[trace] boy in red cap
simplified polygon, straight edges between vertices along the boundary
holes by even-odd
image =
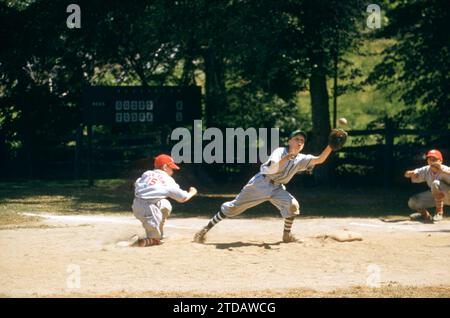
[[[187,202],[198,192],[194,187],[190,187],[188,192],[181,189],[172,177],[174,171],[180,169],[169,155],[161,154],[156,157],[154,161],[154,170],[150,170],[143,173],[141,177],[136,180],[135,185],[135,196],[132,207],[135,217],[141,221],[146,233],[146,238],[141,239],[136,235],[130,240],[129,245],[143,247],[162,244],[163,233],[163,229],[165,221],[170,214],[172,209],[171,203],[165,198],[170,198],[182,203]]]
[[[416,194],[409,199],[408,203],[409,207],[417,212],[410,215],[412,220],[423,219],[430,222],[443,220],[444,205],[450,205],[450,168],[442,164],[443,160],[443,157],[440,151],[434,149],[429,151],[426,155],[428,165],[414,170],[405,171],[405,177],[410,178],[413,183],[417,183],[426,182],[431,190]],[[436,212],[433,218],[426,209],[435,207]]]

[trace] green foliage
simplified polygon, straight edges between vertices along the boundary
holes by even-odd
[[[416,127],[432,129],[450,129],[450,88],[449,84],[450,78],[450,44],[448,33],[450,26],[450,12],[448,8],[448,1],[442,0],[419,1],[398,1],[387,13],[389,24],[379,33],[379,37],[390,37],[398,40],[385,49],[383,61],[375,69],[369,79],[369,83],[376,83],[379,88],[395,87],[397,93],[392,97],[399,98],[409,107],[395,116],[399,126],[404,127]]]
[[[383,39],[374,40],[362,28],[367,3],[361,0],[341,1],[266,0],[234,1],[179,0],[129,1],[77,1],[82,11],[82,29],[67,29],[66,24],[66,8],[70,1],[30,0],[0,1],[0,14],[2,47],[0,51],[0,155],[2,159],[28,158],[47,155],[42,149],[69,142],[81,122],[80,96],[84,85],[202,85],[204,89],[204,114],[206,126],[233,127],[279,127],[282,134],[300,127],[306,130],[315,130],[316,136],[328,134],[330,91],[337,56],[339,82],[338,117],[347,117],[351,129],[364,129],[370,121],[375,128],[384,117],[393,117],[398,127],[449,128],[449,43],[447,34],[449,27],[449,13],[444,0],[383,2],[389,24],[378,34]],[[148,132],[146,128],[97,127],[97,133],[104,135],[139,134]],[[312,77],[319,78],[321,89],[310,95]]]

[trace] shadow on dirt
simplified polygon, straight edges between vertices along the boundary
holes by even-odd
[[[265,249],[272,249],[272,246],[278,246],[282,244],[284,242],[280,241],[272,243],[256,243],[237,241],[237,242],[225,243],[205,243],[205,245],[212,245],[216,246],[217,249],[229,249],[245,247],[261,247]]]

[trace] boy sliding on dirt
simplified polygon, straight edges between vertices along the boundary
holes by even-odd
[[[417,212],[410,215],[412,220],[417,220],[421,219],[430,222],[443,220],[444,209],[444,205],[450,205],[450,168],[442,164],[444,158],[439,150],[430,150],[426,156],[428,165],[414,170],[405,171],[405,177],[410,178],[413,183],[417,183],[426,182],[431,190],[419,193],[411,197],[408,202],[408,206]],[[433,218],[431,214],[425,209],[435,207],[436,212]]]
[[[135,185],[135,196],[132,207],[135,217],[141,221],[146,233],[146,238],[139,239],[136,234],[130,241],[130,245],[142,247],[162,244],[163,233],[163,229],[165,221],[171,213],[172,207],[170,203],[166,198],[168,197],[182,203],[186,202],[196,195],[197,191],[194,187],[190,187],[189,192],[182,190],[172,177],[174,171],[180,169],[174,162],[173,158],[165,154],[161,154],[155,158],[154,163],[155,170],[150,170],[143,173],[141,177],[136,180]]]
[[[338,150],[345,142],[347,135],[343,130],[330,133],[330,143],[319,156],[300,154],[306,142],[306,135],[302,130],[298,130],[291,133],[288,143],[288,147],[282,147],[275,149],[267,161],[261,165],[260,172],[253,177],[244,187],[236,198],[232,201],[223,203],[219,212],[209,221],[208,225],[195,234],[194,241],[199,243],[203,243],[207,232],[220,221],[227,217],[234,217],[242,213],[248,209],[264,202],[269,201],[278,208],[285,221],[284,223],[283,242],[295,242],[296,238],[291,233],[291,229],[293,224],[294,218],[300,214],[298,201],[287,191],[284,185],[288,183],[294,175],[302,171],[310,170],[316,165],[324,163],[333,150]]]

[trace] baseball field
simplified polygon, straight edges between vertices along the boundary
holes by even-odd
[[[193,298],[243,298],[317,298],[450,298],[450,62],[450,11],[446,0],[410,1],[242,1],[88,1],[0,0],[0,195],[0,298],[156,298],[158,304],[180,297],[186,303],[170,306],[170,313],[198,313],[199,304],[186,305]],[[249,302],[250,311],[239,309],[225,312],[264,312],[257,300]]]
[[[269,204],[264,204],[237,218],[225,220],[209,233],[205,245],[192,242],[193,234],[204,226],[223,201],[229,200],[235,193],[219,194],[203,193],[185,205],[174,204],[174,211],[165,228],[166,239],[163,245],[146,248],[120,247],[115,244],[135,234],[144,235],[141,225],[131,214],[129,189],[119,180],[98,181],[92,189],[79,182],[45,182],[1,183],[0,188],[0,296],[5,297],[313,297],[450,297],[450,258],[450,220],[429,224],[409,221],[383,222],[380,217],[406,216],[409,212],[405,202],[410,192],[399,189],[382,190],[366,189],[330,189],[314,188],[296,193],[304,212],[294,223],[293,232],[301,241],[287,244],[281,242],[283,223],[276,209]]]

